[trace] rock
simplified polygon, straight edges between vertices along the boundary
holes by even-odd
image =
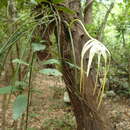
[[[64,92],[64,102],[66,103],[70,103],[70,99],[68,93],[69,92]]]
[[[116,94],[112,89],[111,91],[107,91],[106,94],[108,97],[115,97],[116,95]]]

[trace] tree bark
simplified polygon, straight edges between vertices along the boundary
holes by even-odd
[[[81,7],[80,0],[69,0],[68,5],[69,8],[73,9],[76,13],[75,17],[77,17],[77,16],[81,19],[82,16],[81,11]]]
[[[130,60],[128,60],[128,79],[129,89],[130,87]]]

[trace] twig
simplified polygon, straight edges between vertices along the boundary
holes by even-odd
[[[108,17],[111,11],[114,6],[114,3],[112,2],[108,10],[107,11],[103,21],[101,25],[100,26],[99,31],[97,35],[98,36],[98,40],[102,41],[103,36],[102,35],[104,31],[105,27],[107,23]]]

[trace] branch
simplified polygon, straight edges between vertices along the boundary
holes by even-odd
[[[102,41],[100,40],[102,40],[102,35],[104,31],[105,27],[107,23],[108,17],[111,11],[114,6],[114,3],[112,2],[108,10],[107,11],[103,21],[99,29],[98,35],[96,36],[98,36],[98,40]]]
[[[88,0],[88,1],[84,10],[84,23],[86,24],[90,24],[92,21],[92,6],[93,0]]]

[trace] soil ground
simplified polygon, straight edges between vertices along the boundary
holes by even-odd
[[[76,129],[76,125],[74,116],[72,110],[71,105],[65,104],[63,101],[63,97],[65,89],[65,85],[59,77],[57,78],[50,76],[44,76],[38,73],[32,83],[33,84],[34,92],[32,96],[32,101],[30,109],[29,120],[29,129],[27,130],[74,130]],[[116,96],[112,98],[108,97],[105,98],[105,104],[108,111],[108,115],[115,129],[116,130],[130,130],[130,99],[127,99],[123,97]],[[12,112],[12,106],[10,103],[9,109],[7,113],[7,119],[6,123],[7,130],[11,130],[11,127],[13,127]],[[1,107],[2,102],[2,98],[0,98],[0,113],[2,113],[2,105]],[[1,127],[1,122],[2,114],[0,114],[0,125]],[[11,102],[13,102],[13,97]]]

